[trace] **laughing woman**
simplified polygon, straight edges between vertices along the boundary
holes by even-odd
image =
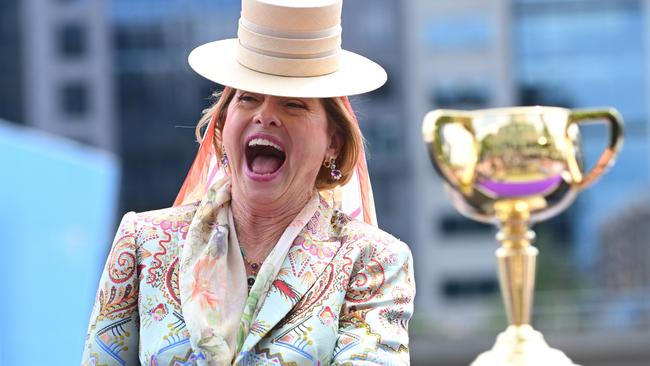
[[[297,1],[243,0],[238,39],[216,41],[196,48],[189,57],[190,65],[204,77],[226,86],[215,104],[206,111],[196,131],[203,143],[173,208],[124,215],[104,269],[89,326],[81,365],[303,365],[360,364],[403,365],[409,363],[408,323],[412,314],[415,291],[411,253],[406,245],[374,226],[374,208],[367,175],[361,133],[346,96],[377,89],[387,80],[384,70],[374,62],[340,48],[341,0]]]

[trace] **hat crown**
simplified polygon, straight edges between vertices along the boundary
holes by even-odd
[[[340,26],[341,18],[342,0],[242,0],[242,18],[261,27],[269,28],[277,31],[298,32],[306,32],[323,30],[334,27]]]
[[[239,46],[237,52],[237,61],[242,65],[253,70],[274,75],[302,77],[320,76],[334,72],[338,69],[341,46],[341,18],[342,0],[243,0],[238,32]]]

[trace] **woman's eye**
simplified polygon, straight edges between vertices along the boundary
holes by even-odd
[[[301,103],[295,102],[290,102],[286,103],[287,107],[293,108],[306,109],[305,105]]]
[[[246,95],[244,94],[245,95],[240,95],[238,98],[239,101],[244,102],[252,102],[256,101],[255,97],[254,97],[250,95]]]

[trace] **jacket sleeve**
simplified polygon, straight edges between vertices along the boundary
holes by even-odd
[[[129,212],[123,218],[118,229],[100,280],[96,297],[91,315],[82,358],[81,366],[92,365],[139,365],[138,356],[139,325],[138,304],[138,275],[137,270],[135,212]]]
[[[393,238],[380,252],[375,248],[366,249],[353,268],[344,303],[340,313],[338,337],[332,361],[332,365],[410,365],[409,353],[408,324],[413,312],[413,302],[415,294],[415,286],[413,275],[412,255],[407,245]]]

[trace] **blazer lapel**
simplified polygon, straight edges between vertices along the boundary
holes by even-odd
[[[287,317],[287,315],[304,296],[330,263],[339,249],[341,244],[337,237],[332,237],[333,231],[331,226],[332,210],[322,199],[319,207],[310,221],[301,231],[292,244],[287,255],[282,264],[277,276],[272,283],[266,298],[259,312],[250,329],[235,363],[239,362],[241,358],[246,356],[261,339],[280,322]]]

